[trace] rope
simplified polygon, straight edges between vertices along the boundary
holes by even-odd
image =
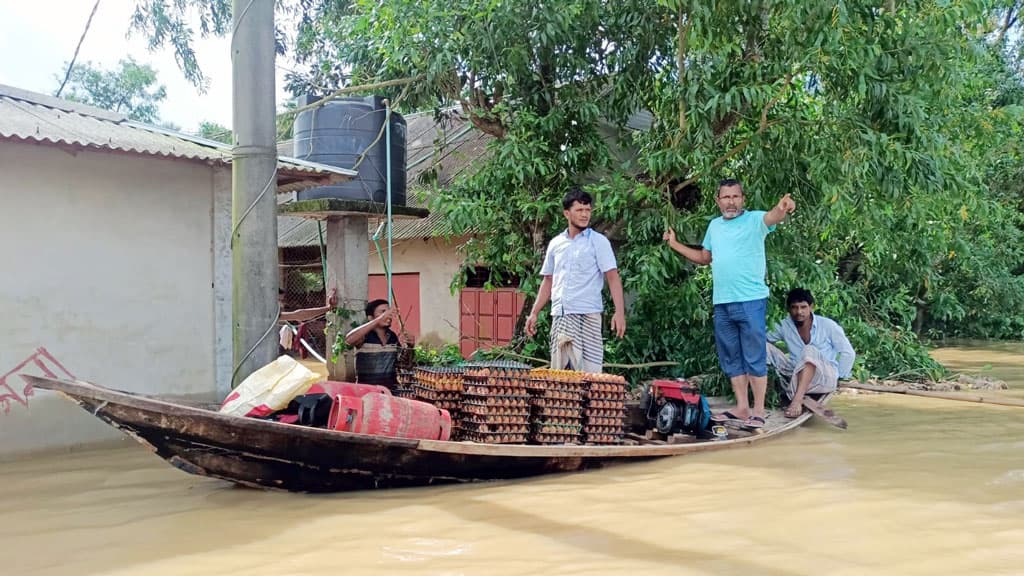
[[[54,96],[59,98],[69,79],[77,59],[80,49],[91,26],[91,23],[100,3],[100,0],[96,0],[75,50],[72,58],[69,64],[64,78],[60,86]]]

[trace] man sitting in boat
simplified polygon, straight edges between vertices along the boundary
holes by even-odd
[[[805,394],[825,394],[836,390],[838,377],[845,378],[850,376],[856,354],[841,325],[826,317],[814,314],[814,298],[810,291],[802,288],[795,288],[788,293],[786,302],[790,316],[777,324],[767,333],[767,348],[768,364],[788,380],[782,385],[791,401],[785,412],[786,417],[794,418],[800,415]],[[774,343],[784,341],[790,354],[781,351]]]
[[[358,383],[377,384],[393,388],[396,383],[395,363],[399,346],[406,348],[409,344],[408,336],[404,330],[400,335],[391,330],[391,326],[396,315],[396,310],[389,307],[388,302],[382,299],[369,301],[365,309],[368,321],[346,333],[345,340],[347,345],[357,348],[356,359],[356,373]]]

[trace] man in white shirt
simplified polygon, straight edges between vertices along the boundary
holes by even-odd
[[[563,200],[563,212],[568,224],[567,229],[549,242],[541,272],[543,279],[525,327],[528,335],[535,335],[538,312],[551,300],[552,306],[552,322],[550,344],[552,369],[570,369],[600,374],[603,363],[603,339],[601,321],[603,306],[601,293],[606,279],[615,308],[610,328],[621,339],[626,329],[622,285],[613,251],[607,237],[589,228],[593,201],[590,194],[575,186]]]
[[[829,318],[814,314],[814,298],[810,291],[802,288],[795,288],[787,294],[787,305],[789,317],[775,325],[767,335],[768,364],[789,380],[783,387],[791,401],[785,412],[786,417],[795,418],[801,414],[804,395],[829,393],[836,390],[838,378],[846,378],[850,376],[856,355],[841,326]],[[788,355],[780,350],[774,343],[784,341],[789,351]]]

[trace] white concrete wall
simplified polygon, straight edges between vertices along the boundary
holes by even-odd
[[[441,342],[459,344],[459,294],[451,295],[450,285],[462,262],[462,256],[457,251],[457,247],[466,240],[454,237],[449,242],[442,238],[404,240],[393,244],[393,273],[420,273],[420,323],[421,333],[419,341],[435,346]],[[379,256],[371,242],[369,258],[369,274],[384,274]],[[386,246],[382,241],[381,246],[386,251]]]
[[[67,369],[80,379],[127,391],[212,397],[215,393],[215,269],[222,285],[224,262],[215,262],[213,236],[215,180],[224,181],[218,170],[196,162],[87,151],[65,151],[56,147],[0,142],[0,316],[4,321],[0,351],[0,376],[43,346]],[[5,414],[0,405],[0,456],[41,449],[63,447],[119,437],[117,433],[62,397],[38,390],[26,406],[11,401]],[[21,378],[7,378],[7,383],[20,393]],[[0,385],[0,397],[9,392]]]

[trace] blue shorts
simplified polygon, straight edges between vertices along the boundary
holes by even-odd
[[[721,368],[729,378],[745,375],[757,377],[767,376],[767,353],[766,318],[767,299],[714,305],[714,330],[717,352]]]

